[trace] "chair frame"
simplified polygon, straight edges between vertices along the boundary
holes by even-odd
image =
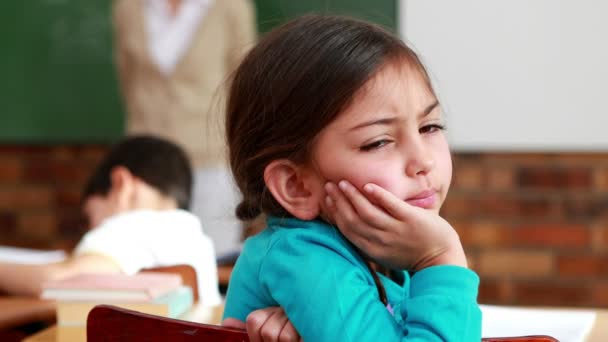
[[[183,284],[192,288],[194,302],[199,302],[198,280],[197,276],[196,271],[191,265],[183,264],[177,264],[179,265],[162,266],[140,270],[143,272],[150,272],[171,273],[178,274],[181,276]]]
[[[214,325],[191,322],[142,313],[110,305],[99,305],[92,309],[87,318],[87,342],[128,341],[195,341],[234,342],[249,342],[247,334],[244,330],[223,327]]]

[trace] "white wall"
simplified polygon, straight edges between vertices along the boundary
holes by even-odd
[[[433,75],[446,111],[449,137],[454,150],[575,150],[608,151],[608,109],[606,102],[608,95],[608,1],[595,0],[400,0],[400,33],[418,51]]]

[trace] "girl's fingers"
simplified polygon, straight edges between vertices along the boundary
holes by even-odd
[[[275,312],[264,324],[261,329],[260,334],[264,341],[280,341],[280,336],[284,326],[289,322],[287,317],[281,308],[277,308]]]
[[[251,342],[263,342],[264,340],[262,336],[262,330],[266,322],[271,319],[275,312],[273,307],[254,311],[247,316],[246,321],[246,325],[247,333]]]
[[[239,329],[246,329],[246,325],[245,322],[243,322],[234,318],[226,318],[226,319],[222,321],[221,325],[225,327]]]
[[[392,223],[393,219],[387,215],[387,213],[375,205],[363,194],[354,186],[347,181],[343,180],[339,184],[339,188],[350,202],[356,212],[363,221],[377,229],[384,229]]]
[[[343,222],[347,224],[354,224],[357,219],[357,214],[350,202],[338,188],[334,183],[328,183],[325,185],[325,189],[329,196],[332,203],[333,210],[332,213],[333,218],[336,224]]]
[[[400,221],[409,221],[413,215],[416,215],[416,207],[412,206],[403,200],[396,197],[391,193],[378,185],[372,183],[368,183],[363,188],[364,194],[380,207],[384,209],[391,216]]]
[[[298,333],[295,328],[291,323],[289,320],[287,320],[279,336],[279,341],[282,342],[296,342],[301,341],[301,339]]]

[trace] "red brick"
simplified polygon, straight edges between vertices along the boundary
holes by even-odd
[[[519,170],[517,176],[518,183],[521,187],[530,188],[560,190],[569,189],[591,189],[593,181],[591,169],[580,167],[560,168],[538,167],[536,168],[527,168]]]
[[[65,161],[43,160],[31,161],[26,164],[24,175],[27,181],[35,183],[65,183],[75,185],[83,185],[89,177],[93,169],[92,165],[77,161]]]
[[[537,278],[542,278],[552,274],[554,266],[554,259],[552,253],[545,251],[502,250],[499,251],[491,250],[485,250],[480,253],[476,269],[481,276],[497,276],[524,277],[528,279]]]
[[[470,218],[479,216],[482,212],[480,209],[482,204],[480,196],[471,195],[467,195],[457,194],[451,193],[446,199],[441,211],[442,215],[448,218]]]
[[[502,218],[511,219],[511,218],[519,216],[520,210],[520,204],[518,200],[513,198],[508,197],[503,195],[495,194],[491,194],[483,197],[480,208],[478,206],[478,215],[488,218],[495,218],[493,219]]]
[[[480,282],[478,298],[478,302],[485,304],[501,304],[503,305],[508,304],[512,301],[513,295],[513,289],[512,282],[507,279],[490,279],[482,278]]]
[[[545,153],[488,153],[482,156],[484,161],[487,165],[507,164],[511,165],[530,166],[541,166],[546,165],[553,162],[555,157],[553,154]]]
[[[502,246],[503,247],[509,246],[511,244],[510,227],[491,221],[485,222],[464,222],[452,223],[453,226],[459,234],[463,246],[468,247],[472,247],[489,248]]]
[[[608,281],[601,281],[594,284],[593,289],[593,297],[594,305],[592,306],[599,307],[608,307]]]
[[[72,207],[80,207],[81,201],[82,187],[74,186],[70,187],[66,186],[64,187],[60,187],[56,189],[55,196],[55,201],[57,205],[63,207],[67,206]]]
[[[560,276],[573,277],[587,277],[588,280],[599,277],[602,277],[608,273],[608,256],[586,255],[564,255],[557,258],[557,268]]]
[[[33,240],[45,240],[49,241],[53,239],[57,233],[57,226],[55,214],[49,210],[50,211],[30,212],[18,215],[18,227],[20,236],[26,236]]]
[[[543,196],[529,197],[524,197],[502,194],[488,194],[483,197],[481,211],[485,218],[494,220],[501,219],[513,220],[519,217],[526,219],[537,218],[545,219],[553,215],[557,211],[556,204],[548,197]]]
[[[591,152],[588,153],[574,152],[569,153],[562,152],[558,153],[555,153],[555,159],[559,164],[564,165],[572,166],[593,165],[601,165],[608,166],[608,153],[597,152],[599,153]]]
[[[591,237],[592,241],[591,243],[593,251],[604,251],[608,250],[608,221],[601,221],[596,223],[591,226]]]
[[[605,213],[608,214],[608,193],[603,196],[587,196],[584,194],[574,197],[570,196],[562,198],[562,206],[563,210],[562,214],[567,218],[574,218],[593,219]]]
[[[515,186],[515,179],[514,172],[512,167],[505,166],[498,168],[493,167],[487,170],[487,185],[489,189],[494,190],[512,190]]]
[[[52,191],[49,187],[35,186],[23,186],[25,187],[4,188],[0,188],[0,209],[17,210],[35,208],[49,208],[53,203],[53,195]]]
[[[33,158],[48,156],[49,146],[31,145],[6,145],[0,144],[0,155],[5,156],[16,156],[24,158]]]
[[[594,186],[593,186],[596,191],[607,192],[608,192],[608,168],[599,168],[594,171],[593,178],[594,182]]]
[[[16,158],[4,158],[0,160],[0,184],[14,184],[21,180],[23,171],[22,165],[21,161]]]
[[[579,224],[548,223],[542,224],[520,226],[513,230],[513,235],[514,243],[523,246],[547,247],[581,248],[590,246],[591,238],[590,230],[586,226]]]
[[[544,197],[526,198],[518,199],[519,212],[519,216],[525,219],[546,219],[549,217],[553,216],[558,212],[559,208],[558,203],[548,196]]]
[[[16,231],[17,224],[16,219],[14,212],[10,212],[9,211],[5,212],[0,212],[0,227],[2,234],[0,234],[1,235],[13,235]]]
[[[80,161],[86,163],[97,163],[108,153],[112,145],[58,145],[49,148],[49,159],[60,161]]]
[[[481,189],[484,182],[483,177],[483,166],[475,165],[463,165],[455,166],[452,189],[465,190],[477,190]]]
[[[515,300],[514,304],[519,305],[565,306],[593,306],[593,294],[591,287],[583,280],[579,282],[567,283],[559,283],[555,281],[547,280],[548,281],[530,282],[522,282],[524,281],[515,282],[513,287]]]
[[[113,145],[82,145],[78,151],[77,158],[78,156],[78,160],[86,161],[91,163],[95,165],[101,161],[107,154],[111,149]]]

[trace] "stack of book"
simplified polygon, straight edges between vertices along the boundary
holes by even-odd
[[[43,286],[42,299],[57,300],[57,325],[62,326],[86,326],[87,314],[98,304],[109,304],[140,312],[174,318],[178,317],[187,311],[193,304],[192,288],[182,285],[181,277],[176,274],[143,272],[135,275],[113,274],[83,274],[60,280],[47,283]]]

